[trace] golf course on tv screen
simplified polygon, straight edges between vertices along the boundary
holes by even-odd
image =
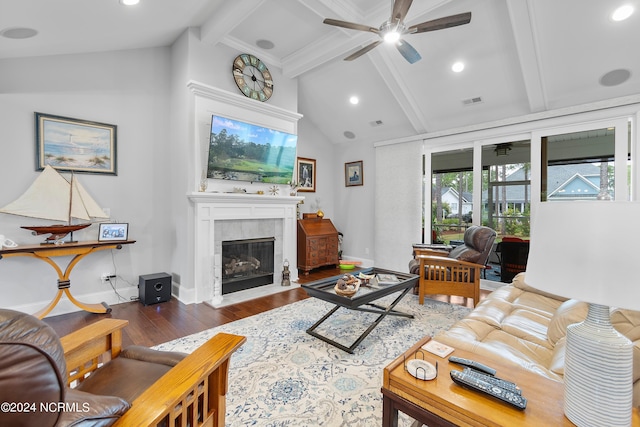
[[[207,178],[281,184],[287,184],[292,180],[296,157],[297,135],[290,134],[259,126],[213,115],[211,125],[207,174]]]

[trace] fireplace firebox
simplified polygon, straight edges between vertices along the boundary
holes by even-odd
[[[275,237],[263,238],[222,241],[222,294],[227,294],[257,287],[272,284],[274,280],[274,247]]]

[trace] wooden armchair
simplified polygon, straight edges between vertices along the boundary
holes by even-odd
[[[122,349],[122,328],[129,322],[115,319],[104,319],[59,339],[48,325],[32,316],[9,310],[0,310],[0,397],[3,401],[32,402],[36,411],[17,413],[0,413],[0,425],[77,426],[224,426],[229,360],[231,356],[245,341],[244,337],[220,333],[190,354],[158,351],[136,346]],[[103,390],[113,391],[108,395],[98,394]],[[49,407],[47,411],[40,410],[43,403]]]
[[[410,271],[419,274],[419,303],[424,305],[424,298],[425,294],[452,295],[473,298],[475,306],[479,302],[480,288],[480,275],[484,269],[497,233],[489,227],[473,226],[465,231],[464,238],[465,244],[457,247],[445,256],[432,252],[414,250],[415,258],[410,265]]]

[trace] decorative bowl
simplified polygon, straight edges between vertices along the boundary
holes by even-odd
[[[361,281],[352,275],[345,275],[338,280],[334,288],[337,295],[348,297],[351,297],[356,294],[359,289]]]

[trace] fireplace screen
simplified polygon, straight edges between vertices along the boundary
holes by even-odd
[[[226,294],[265,285],[272,284],[274,279],[274,238],[262,238],[258,239],[252,239],[225,241],[222,242],[222,294]]]

